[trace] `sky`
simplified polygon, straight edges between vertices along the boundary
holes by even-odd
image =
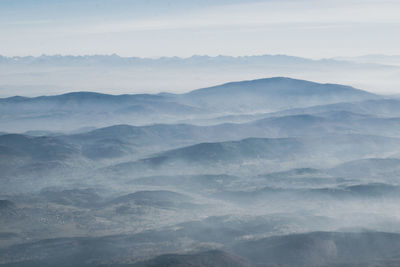
[[[69,55],[116,54],[122,56],[153,57],[170,56],[188,57],[194,55],[229,55],[234,56],[272,54],[283,54],[314,58],[323,58],[341,56],[355,56],[369,54],[400,54],[400,0],[129,0],[0,0],[0,54],[5,56],[50,55],[58,54]]]

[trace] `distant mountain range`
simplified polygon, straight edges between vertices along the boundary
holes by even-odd
[[[229,65],[234,64],[243,64],[256,63],[260,64],[285,63],[291,63],[320,62],[338,62],[334,59],[313,60],[300,57],[284,55],[267,55],[241,56],[237,57],[220,55],[220,56],[213,57],[205,55],[195,55],[187,58],[175,57],[146,58],[134,57],[122,57],[115,54],[111,55],[86,55],[82,56],[60,55],[42,55],[37,57],[31,56],[18,56],[12,57],[0,56],[0,64],[13,64],[20,65],[31,64],[44,65],[48,64],[52,65],[57,64],[64,66],[75,65],[81,66],[84,65],[91,66],[101,64],[105,64],[109,66],[118,65],[141,65],[145,64],[152,65],[157,65],[162,64],[169,65],[173,64],[194,65],[201,65],[206,66],[217,62],[220,63]]]
[[[170,57],[154,58],[121,57],[116,55],[66,56],[56,55],[52,56],[44,55],[37,57],[8,57],[0,56],[0,97],[17,95],[34,96],[59,94],[68,92],[87,91],[94,91],[112,94],[140,93],[149,92],[153,93],[164,92],[182,93],[198,88],[207,87],[232,81],[251,80],[266,77],[274,77],[279,76],[318,81],[324,83],[330,81],[342,84],[346,84],[375,92],[394,93],[400,82],[398,78],[400,68],[394,57],[384,61],[363,61],[351,58],[339,59],[326,59],[316,60],[284,55],[267,55],[238,57],[224,56],[194,56],[187,58]]]
[[[111,95],[88,92],[81,92],[50,96],[42,96],[33,98],[21,97],[13,97],[0,99],[0,130],[26,131],[35,129],[40,130],[74,130],[82,127],[93,126],[98,127],[119,124],[132,124],[155,123],[163,121],[173,123],[186,120],[214,118],[229,114],[263,112],[274,112],[292,108],[303,108],[317,105],[330,104],[342,102],[354,102],[381,98],[380,96],[347,86],[332,84],[322,84],[288,78],[278,77],[257,80],[229,83],[218,86],[196,90],[183,94],[161,94]]]
[[[396,55],[367,55],[355,57],[338,57],[322,59],[312,59],[301,57],[280,54],[276,55],[263,55],[241,56],[229,56],[221,55],[217,56],[195,55],[186,58],[178,57],[165,57],[153,58],[131,57],[122,57],[116,54],[110,55],[84,55],[80,56],[66,55],[52,55],[30,56],[17,56],[9,57],[0,55],[0,64],[11,64],[22,65],[29,64],[44,65],[48,64],[53,65],[69,66],[73,65],[80,66],[84,65],[91,66],[101,64],[105,64],[109,66],[118,65],[128,66],[131,65],[157,65],[164,64],[169,65],[173,64],[192,65],[201,65],[206,66],[215,63],[219,63],[228,65],[237,64],[244,64],[242,65],[255,64],[264,65],[269,64],[286,63],[290,64],[297,63],[306,63],[310,62],[319,63],[328,63],[343,64],[345,60],[348,64],[353,62],[360,63],[383,64],[389,65],[399,61],[400,56]]]
[[[371,64],[372,63],[376,64],[380,64],[396,66],[400,66],[400,55],[387,55],[373,54],[371,55],[367,55],[355,57],[337,57],[333,59],[337,60],[341,60],[364,64],[367,63]]]

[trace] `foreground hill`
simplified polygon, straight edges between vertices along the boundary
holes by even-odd
[[[311,233],[272,237],[254,241],[244,242],[234,247],[234,251],[238,254],[256,263],[283,266],[397,266],[400,262],[398,250],[400,247],[400,239],[398,234],[375,232],[347,233],[338,232],[313,232]]]
[[[261,137],[265,138],[311,136],[342,133],[396,136],[400,135],[400,118],[383,118],[343,111],[333,111],[310,115],[306,114],[277,116],[239,124],[229,123],[207,126],[199,126],[187,124],[159,124],[143,126],[117,125],[98,129],[85,133],[69,135],[61,135],[57,137],[64,141],[81,147],[83,154],[90,158],[98,159],[103,158],[116,158],[130,153],[141,154],[178,147],[205,142],[216,142],[242,139],[252,137]]]
[[[117,173],[122,176],[139,174],[148,171],[158,171],[160,175],[164,171],[173,171],[177,173],[192,169],[201,173],[206,170],[212,170],[221,172],[228,171],[250,170],[259,167],[265,169],[287,167],[303,164],[313,167],[329,166],[347,161],[364,158],[370,155],[390,155],[396,153],[400,147],[400,139],[387,137],[355,134],[333,134],[322,136],[311,136],[292,138],[248,138],[237,141],[233,141],[202,143],[166,151],[141,160],[124,162],[107,168],[111,173]]]
[[[147,251],[147,258],[153,254],[164,254],[147,261],[137,261],[139,255],[135,249],[140,250],[150,248],[160,241],[160,248],[169,237],[150,233],[138,235],[113,236],[88,238],[65,238],[51,239],[12,246],[7,248],[0,248],[0,255],[5,263],[0,266],[122,266],[142,267],[147,266],[228,266],[398,266],[399,262],[400,236],[394,233],[376,232],[313,232],[302,234],[292,234],[265,238],[257,240],[239,241],[233,246],[223,248],[231,253],[213,250],[199,253],[181,254],[161,253],[167,249],[166,247],[155,252]]]
[[[106,164],[118,164],[122,162],[137,162],[119,165],[114,168],[124,173],[129,165],[135,166],[141,169],[167,166],[176,163],[184,163],[187,168],[191,165],[204,166],[208,164],[212,166],[225,163],[234,164],[251,163],[264,161],[285,162],[295,159],[308,159],[316,164],[330,162],[334,165],[346,161],[375,157],[379,158],[398,157],[398,140],[392,137],[400,135],[400,120],[396,118],[377,117],[344,111],[333,111],[314,114],[289,115],[270,117],[247,123],[238,124],[226,123],[209,126],[199,126],[187,124],[158,124],[146,126],[117,125],[77,134],[44,136],[37,137],[18,134],[8,134],[0,135],[0,177],[6,177],[12,180],[17,177],[56,177],[48,175],[52,170],[61,169],[72,171],[71,167],[81,167],[85,164],[84,170],[89,171],[89,165],[93,167]],[[395,169],[390,177],[397,175]],[[353,175],[359,176],[354,170]]]
[[[193,254],[180,255],[178,254],[170,254],[162,255],[150,260],[138,263],[131,265],[131,267],[171,267],[186,266],[207,267],[211,266],[216,267],[223,267],[227,266],[236,267],[248,267],[252,266],[250,263],[238,257],[219,250],[214,250]]]
[[[98,165],[102,163],[101,159],[118,159],[124,163],[115,165],[111,168],[123,172],[131,169],[156,168],[170,166],[183,163],[185,167],[198,166],[217,166],[223,164],[237,164],[263,162],[289,162],[293,160],[308,160],[316,164],[327,163],[337,163],[367,157],[387,157],[398,153],[400,141],[396,138],[372,135],[352,134],[338,134],[320,130],[326,128],[330,125],[319,118],[302,120],[304,125],[288,125],[294,118],[282,118],[241,125],[225,125],[209,127],[202,127],[186,125],[166,125],[146,127],[119,126],[98,130],[85,134],[69,136],[41,137],[33,137],[15,134],[0,136],[0,166],[2,170],[0,177],[16,177],[24,175],[28,177],[40,175],[57,168],[80,167],[86,163],[86,171],[90,165]],[[296,137],[278,138],[241,138],[253,135],[257,136],[274,136],[278,133]],[[215,141],[225,139],[240,139],[240,141]],[[151,156],[145,153],[155,153]],[[324,136],[315,135],[319,133]]]
[[[67,163],[71,163],[81,159],[79,152],[74,146],[59,139],[52,137],[33,137],[17,134],[6,134],[0,136],[0,179],[6,178],[12,180],[17,176],[23,175],[28,176],[36,175],[40,176],[47,172],[57,169],[66,167]]]

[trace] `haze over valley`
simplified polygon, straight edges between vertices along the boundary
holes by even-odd
[[[398,267],[400,261],[400,0],[17,0],[0,0],[0,267],[322,267]]]
[[[277,77],[223,84],[180,94],[169,93],[112,95],[90,92],[78,92],[52,96],[28,97],[19,96],[0,99],[1,121],[0,149],[1,211],[0,257],[2,266],[253,266],[259,265],[308,266],[349,266],[370,264],[395,266],[399,263],[400,233],[398,207],[400,188],[398,177],[400,170],[400,104],[398,99],[338,84],[324,84],[282,77]]]

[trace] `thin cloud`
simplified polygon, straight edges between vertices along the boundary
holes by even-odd
[[[98,23],[83,27],[76,28],[76,33],[85,34],[114,33],[123,32],[142,31],[192,29],[227,27],[259,27],[284,25],[293,24],[312,24],[316,27],[323,28],[328,24],[333,28],[333,24],[370,23],[400,23],[400,16],[397,15],[400,8],[400,2],[384,2],[370,1],[366,4],[362,4],[358,1],[351,1],[338,3],[334,5],[329,4],[325,1],[298,1],[282,2],[278,3],[274,1],[267,3],[238,4],[203,10],[178,16],[166,16],[162,18],[136,19],[113,21],[105,23]]]
[[[68,53],[78,54],[91,53],[114,53],[138,56],[187,55],[199,53],[212,55],[222,52],[234,55],[268,53],[289,53],[307,57],[348,55],[364,53],[400,53],[397,34],[400,26],[400,1],[382,0],[283,0],[263,1],[229,1],[205,2],[197,8],[185,8],[182,1],[174,2],[174,9],[163,9],[166,5],[157,5],[158,1],[152,1],[154,11],[140,14],[129,5],[124,12],[115,12],[123,7],[112,9],[112,13],[102,9],[97,13],[92,11],[87,13],[78,12],[76,16],[67,16],[63,12],[58,19],[55,14],[44,14],[39,18],[33,19],[29,16],[25,19],[10,17],[0,19],[0,33],[3,40],[1,53],[9,55],[55,53],[63,54]],[[286,44],[302,41],[302,46],[290,46]],[[162,47],[152,45],[161,41],[168,43]],[[335,55],[328,46],[335,47]],[[88,6],[88,2],[83,1],[83,6]],[[70,4],[79,5],[75,0]],[[215,47],[216,42],[220,48]]]

